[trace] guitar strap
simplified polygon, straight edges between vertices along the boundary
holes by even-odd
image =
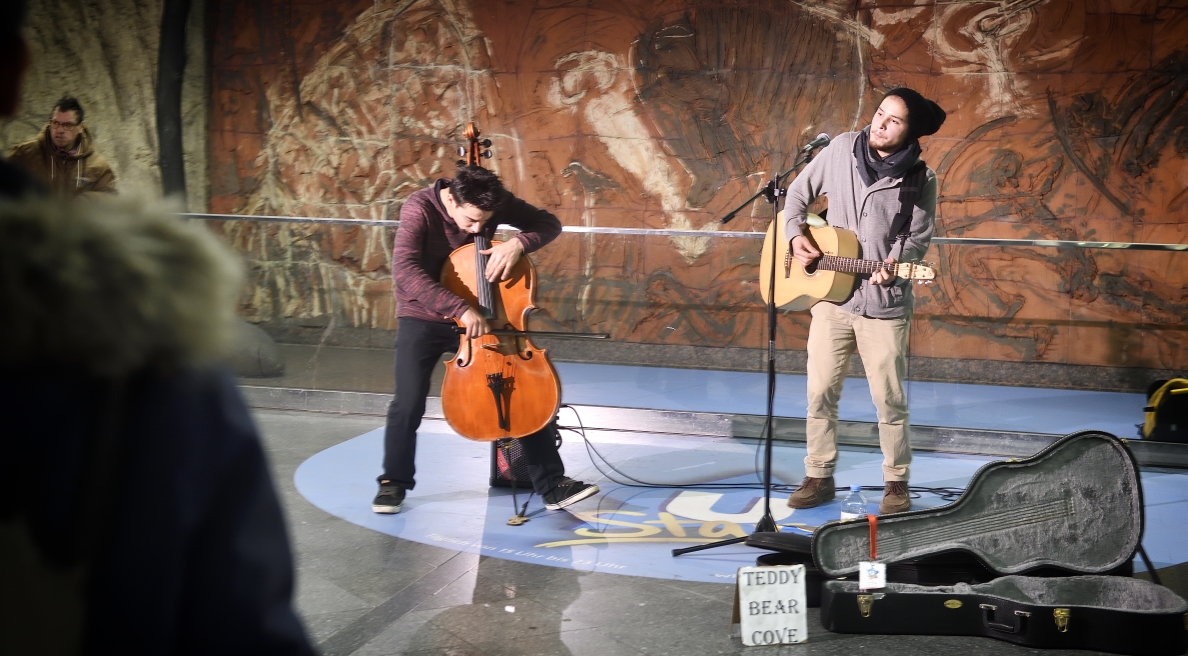
[[[895,235],[896,244],[892,248],[891,256],[898,261],[901,255],[906,241],[910,234],[910,225],[914,207],[922,194],[923,187],[926,182],[926,164],[922,159],[906,173],[900,187],[899,200],[900,209],[893,219],[891,234]]]

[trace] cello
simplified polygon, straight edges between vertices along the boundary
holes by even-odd
[[[529,334],[563,335],[551,333],[530,333],[526,328],[528,314],[535,308],[536,271],[528,257],[522,256],[514,266],[507,280],[489,282],[485,275],[488,256],[482,252],[501,242],[489,241],[484,234],[476,234],[473,242],[454,250],[443,268],[440,282],[448,290],[464,299],[485,318],[494,330],[475,339],[468,338],[459,318],[460,343],[457,354],[447,361],[441,396],[443,414],[452,429],[464,437],[478,441],[525,437],[543,429],[555,418],[560,405],[560,380],[544,349],[537,348],[530,341]],[[469,145],[465,149],[466,161],[459,160],[458,165],[479,166],[480,156],[490,157],[489,140],[479,141],[481,132],[470,122],[465,132]]]

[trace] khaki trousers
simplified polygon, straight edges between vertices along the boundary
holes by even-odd
[[[884,458],[882,466],[884,481],[908,481],[910,473],[909,413],[903,383],[906,372],[909,318],[877,319],[852,314],[829,302],[819,302],[811,308],[812,317],[807,346],[807,381],[808,403],[806,425],[808,454],[804,460],[807,476],[817,478],[832,477],[838,459],[837,440],[838,405],[850,357],[856,348],[864,366],[872,398],[877,411],[880,445]]]

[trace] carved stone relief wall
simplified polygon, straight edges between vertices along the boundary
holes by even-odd
[[[797,148],[819,134],[864,128],[884,90],[906,84],[937,100],[951,117],[938,134],[924,141],[924,156],[941,178],[937,236],[1182,243],[1188,218],[1188,10],[1163,2],[1119,3],[1066,0],[899,4],[770,0],[557,3],[471,0],[223,1],[217,5],[212,46],[211,207],[216,212],[395,219],[403,197],[451,171],[466,122],[474,120],[493,143],[490,165],[520,197],[554,212],[566,225],[763,231],[772,213],[762,200],[724,227],[718,219],[791,164]],[[918,289],[911,352],[922,357],[1183,369],[1184,254],[1068,249],[935,246],[929,254],[941,266],[938,285]],[[633,237],[568,234],[534,256],[542,278],[536,327],[607,331],[618,340],[644,344],[758,348],[766,343],[757,283],[760,241],[707,237]],[[260,322],[308,321],[387,330],[395,328],[388,267],[391,230],[227,222],[221,228],[251,260],[254,283],[243,312]],[[780,348],[804,348],[806,313],[783,317]]]

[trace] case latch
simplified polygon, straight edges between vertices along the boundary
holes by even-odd
[[[857,596],[857,602],[859,607],[860,613],[863,618],[869,618],[871,613],[872,605],[873,607],[874,596],[869,594],[861,594]]]
[[[1057,608],[1053,610],[1054,619],[1057,629],[1061,632],[1067,632],[1070,616],[1070,609],[1066,608]]]

